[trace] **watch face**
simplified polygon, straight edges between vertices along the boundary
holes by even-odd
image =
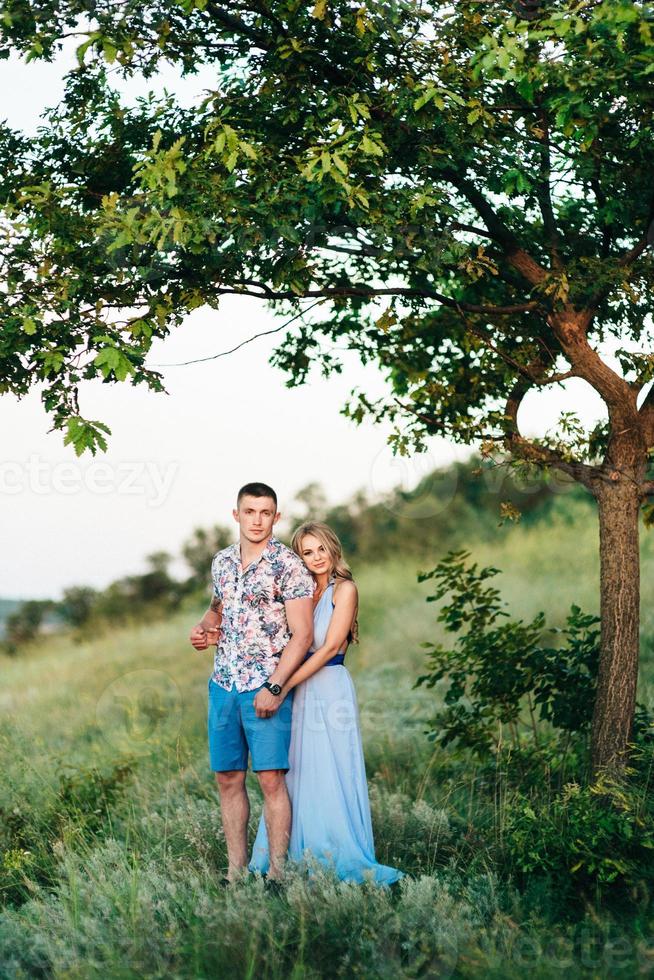
[[[274,695],[279,695],[281,692],[281,686],[277,684],[270,684],[269,687],[270,692]]]

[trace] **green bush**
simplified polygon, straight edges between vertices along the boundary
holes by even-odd
[[[508,869],[524,881],[535,876],[550,879],[556,887],[562,903],[580,895],[597,902],[610,891],[635,899],[645,897],[648,884],[654,883],[654,823],[640,792],[629,786],[604,780],[587,786],[570,783],[550,799],[536,796],[516,796],[506,809],[501,846]]]
[[[94,843],[101,831],[111,824],[112,812],[117,802],[124,794],[133,771],[133,763],[127,762],[116,763],[109,772],[102,772],[96,767],[85,768],[68,765],[59,770],[58,786],[50,797],[40,801],[17,800],[10,810],[0,808],[0,907],[7,905],[19,906],[31,898],[35,882],[48,886],[58,877],[56,850],[62,840],[71,834],[79,845]]]
[[[565,628],[545,628],[545,613],[539,612],[530,622],[510,618],[498,590],[484,583],[500,571],[490,565],[477,571],[477,563],[467,566],[468,551],[452,551],[430,572],[419,574],[419,581],[435,580],[438,588],[426,601],[436,601],[451,593],[450,601],[442,605],[437,618],[449,633],[459,634],[453,648],[427,642],[421,645],[431,651],[428,656],[429,673],[418,677],[415,686],[433,687],[442,679],[448,684],[444,696],[445,707],[430,722],[431,736],[445,745],[456,739],[483,757],[501,746],[506,725],[512,745],[519,745],[521,730],[525,727],[538,745],[539,737],[537,720],[549,722],[555,730],[576,734],[587,732],[591,721],[599,652],[599,619],[572,604]],[[559,636],[564,642],[557,647],[542,645],[546,633]],[[523,712],[529,714],[523,726]]]

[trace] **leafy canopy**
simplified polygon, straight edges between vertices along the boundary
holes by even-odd
[[[422,448],[427,433],[504,445],[528,461],[554,464],[587,481],[631,417],[636,418],[643,451],[654,443],[654,409],[648,400],[636,411],[636,396],[654,376],[647,317],[654,270],[647,235],[654,217],[651,162],[654,158],[652,10],[632,0],[516,0],[512,3],[316,0],[241,0],[231,3],[191,0],[116,4],[108,0],[6,0],[0,20],[0,57],[19,51],[26,60],[51,59],[75,36],[78,66],[67,74],[64,101],[49,111],[36,139],[0,124],[0,195],[5,286],[0,293],[0,390],[23,395],[35,384],[42,386],[44,406],[79,452],[105,447],[106,426],[84,418],[78,400],[80,384],[91,378],[163,388],[161,375],[146,364],[150,346],[201,304],[216,308],[227,292],[258,296],[286,318],[312,306],[312,315],[297,319],[273,358],[294,385],[304,382],[313,363],[327,374],[341,369],[335,347],[348,347],[381,366],[389,380],[389,396],[375,403],[356,391],[345,411],[353,418],[396,418],[395,449]],[[579,427],[572,402],[561,427],[547,440],[527,440],[518,429],[518,410],[527,391],[581,376],[602,395],[609,419],[590,434]],[[181,108],[168,92],[123,104],[111,76],[152,75],[165,63],[185,74],[210,65],[216,81],[193,108]],[[597,349],[608,342],[619,348],[613,361],[601,360]]]

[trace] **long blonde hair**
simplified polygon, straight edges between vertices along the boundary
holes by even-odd
[[[325,523],[321,521],[307,521],[302,524],[294,531],[291,541],[291,548],[301,557],[301,544],[304,537],[309,534],[314,535],[326,549],[330,557],[332,565],[331,573],[338,578],[354,581],[350,567],[343,558],[341,543],[334,531]],[[347,638],[349,642],[359,643],[358,619],[356,615]]]

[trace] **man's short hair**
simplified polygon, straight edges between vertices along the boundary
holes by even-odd
[[[277,512],[277,496],[272,487],[264,483],[253,482],[245,485],[240,488],[237,497],[237,511],[239,508],[241,500],[245,495],[250,495],[256,497],[268,497],[272,498],[274,502],[275,512]]]

